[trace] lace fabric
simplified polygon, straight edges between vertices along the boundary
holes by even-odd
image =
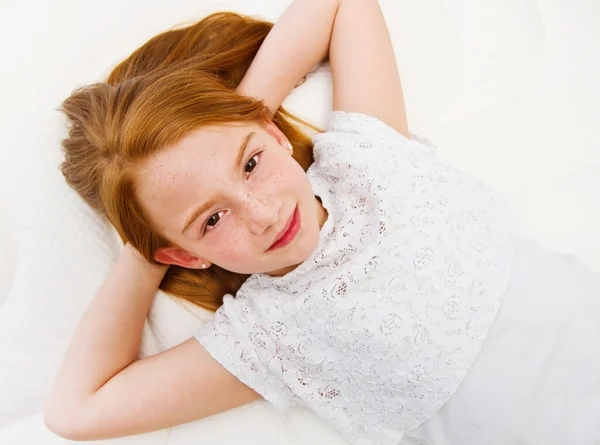
[[[315,162],[306,173],[329,216],[321,231],[318,247],[298,268],[280,278],[258,273],[250,277],[235,296],[228,295],[212,321],[195,335],[216,360],[282,412],[292,405],[307,406],[356,444],[397,444],[405,432],[425,422],[451,397],[473,363],[497,313],[509,281],[512,258],[512,244],[499,197],[483,183],[436,160],[434,145],[412,134],[410,140],[376,118],[364,114],[335,111],[332,115],[328,132],[314,136]]]

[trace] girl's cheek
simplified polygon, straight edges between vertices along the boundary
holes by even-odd
[[[227,233],[220,237],[220,241],[216,250],[220,259],[227,262],[234,262],[240,259],[240,247],[243,246],[243,241],[240,236],[240,232],[237,228],[235,222],[228,227]]]
[[[274,168],[269,171],[264,173],[266,174],[263,177],[268,184],[268,185],[276,187],[280,186],[282,184],[282,180],[289,174],[282,168]]]

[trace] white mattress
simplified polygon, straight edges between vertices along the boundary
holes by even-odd
[[[445,161],[481,177],[508,197],[519,220],[534,238],[553,250],[575,254],[592,269],[600,272],[600,140],[597,132],[600,113],[600,3],[596,0],[419,0],[380,0],[392,35],[404,87],[410,130],[433,140]],[[88,209],[65,184],[57,168],[61,158],[59,143],[66,133],[62,115],[54,110],[76,86],[103,79],[113,66],[146,40],[176,24],[194,21],[213,11],[229,9],[276,20],[290,0],[173,1],[105,0],[102,4],[72,0],[33,3],[10,0],[0,4],[0,39],[4,64],[0,76],[3,93],[0,120],[3,138],[0,167],[0,444],[64,443],[42,425],[42,403],[82,314],[121,250],[111,228]],[[161,431],[109,442],[170,445],[202,442],[226,444],[346,444],[345,439],[309,412],[296,409],[281,417],[262,400],[216,416]],[[154,354],[188,339],[211,314],[158,294],[144,330],[140,357]],[[286,106],[320,125],[325,125],[331,101],[330,76],[324,69],[288,97]]]

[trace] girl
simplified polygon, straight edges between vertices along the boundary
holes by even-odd
[[[400,79],[384,20],[376,0],[295,0],[272,29],[266,23],[231,14],[216,14],[191,27],[156,36],[113,71],[107,81],[77,90],[62,104],[72,126],[63,144],[66,158],[62,170],[69,184],[96,210],[108,218],[127,245],[81,321],[45,406],[45,423],[59,435],[74,440],[89,440],[138,434],[181,424],[263,398],[282,412],[294,404],[312,409],[355,444],[425,443],[429,444],[596,443],[600,440],[600,358],[584,346],[599,341],[600,278],[569,257],[554,255],[512,229],[494,192],[477,180],[438,162],[432,146],[413,137],[408,129]],[[144,320],[157,288],[216,311],[214,320],[178,346],[142,360],[136,360]],[[303,124],[280,107],[287,94],[311,69],[328,55],[333,79],[333,111],[328,129],[310,139],[291,123]]]

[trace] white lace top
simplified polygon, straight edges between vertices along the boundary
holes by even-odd
[[[307,406],[356,444],[398,444],[404,432],[422,424],[451,397],[475,359],[495,317],[508,284],[512,258],[512,241],[495,194],[479,181],[436,160],[433,146],[416,138],[408,139],[375,117],[337,111],[332,114],[329,131],[314,136],[314,163],[306,173],[329,215],[322,229],[317,250],[296,269],[280,278],[262,274],[251,275],[235,296],[227,295],[212,321],[194,335],[217,361],[282,412],[292,405]]]

